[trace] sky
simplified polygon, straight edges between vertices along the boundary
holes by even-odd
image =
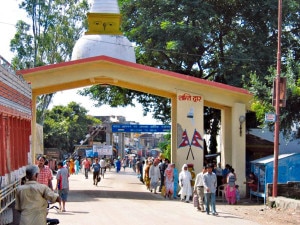
[[[143,115],[142,107],[140,104],[136,104],[136,107],[130,107],[122,108],[124,107],[112,108],[109,106],[105,105],[97,108],[93,106],[94,102],[87,97],[78,95],[76,89],[66,91],[61,91],[56,93],[50,106],[50,108],[56,105],[67,105],[71,101],[75,101],[88,110],[88,114],[95,116],[107,116],[111,115],[118,116],[124,116],[127,121],[135,121],[141,124],[162,124],[159,122],[152,118],[152,114],[148,114],[145,118]],[[29,21],[24,10],[19,9],[18,4],[21,0],[0,0],[0,27],[1,31],[0,40],[0,55],[5,58],[9,63],[13,57],[13,55],[10,51],[9,45],[11,40],[14,36],[16,32],[15,25],[19,19]]]

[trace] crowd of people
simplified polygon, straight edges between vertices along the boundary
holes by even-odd
[[[181,202],[189,203],[194,194],[198,197],[197,204],[197,209],[208,214],[217,215],[215,202],[216,202],[217,177],[213,170],[215,169],[213,165],[209,164],[203,168],[203,169],[196,177],[194,186],[192,186],[192,175],[187,164],[184,164],[179,172],[174,163],[170,163],[169,159],[150,158],[150,157],[145,160],[137,160],[135,170],[141,182],[145,184],[147,190],[155,194],[160,192],[163,197],[167,199],[175,199],[180,198]]]
[[[47,160],[43,155],[37,158],[37,165],[31,165],[26,168],[26,180],[22,185],[18,187],[16,194],[16,209],[21,212],[21,219],[20,224],[34,224],[37,218],[36,215],[40,216],[39,220],[46,220],[46,216],[47,208],[49,203],[59,202],[61,212],[65,212],[69,189],[69,176],[73,174],[78,174],[81,168],[86,179],[88,179],[89,172],[92,170],[93,176],[93,184],[97,186],[98,183],[104,175],[107,168],[111,168],[112,163],[119,174],[122,166],[125,172],[126,167],[131,167],[136,172],[139,179],[146,187],[146,189],[155,194],[160,192],[163,197],[167,199],[175,199],[180,198],[181,202],[189,203],[193,198],[194,205],[199,211],[214,215],[218,215],[216,208],[216,202],[217,190],[219,186],[223,185],[226,199],[229,204],[235,204],[240,200],[239,188],[236,184],[237,177],[233,167],[227,164],[223,170],[220,164],[206,164],[200,172],[196,176],[194,183],[192,182],[193,178],[187,164],[184,164],[179,172],[174,163],[170,163],[169,159],[153,158],[150,157],[144,160],[136,159],[132,161],[118,157],[113,162],[104,158],[97,158],[92,159],[84,158],[81,163],[76,159],[70,159],[57,163],[56,180],[56,187],[52,186],[53,172],[47,165]],[[251,172],[247,181],[245,182],[251,190],[256,191],[258,180],[254,173]]]
[[[193,187],[192,184],[192,176],[187,164],[183,165],[179,173],[174,164],[167,159],[151,158],[150,157],[144,160],[137,160],[135,170],[140,180],[146,187],[146,189],[155,194],[159,192],[165,197],[163,198],[174,199],[179,198],[183,202],[189,203],[193,199],[195,208],[200,211],[208,214],[217,215],[216,206],[216,198],[218,194],[217,191],[219,186],[223,185],[225,193],[226,202],[231,205],[239,203],[240,198],[239,186],[236,183],[237,177],[233,167],[227,163],[224,169],[221,168],[221,164],[211,163],[206,164],[200,172],[196,176]],[[257,179],[252,172],[249,176],[249,180],[246,182],[250,188],[254,190],[257,186]],[[194,196],[196,200],[195,203]]]

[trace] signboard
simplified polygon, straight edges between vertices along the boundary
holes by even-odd
[[[111,145],[93,145],[93,151],[95,155],[95,153],[99,155],[97,156],[111,155],[113,154],[112,147]]]
[[[276,120],[276,115],[273,113],[266,113],[265,116],[265,121],[268,122],[275,122]]]
[[[155,133],[166,132],[170,132],[171,128],[171,126],[169,125],[149,125],[131,124],[112,124],[112,132],[118,132],[131,133],[129,132],[138,133]]]
[[[280,88],[279,86],[279,106],[282,107],[286,107],[286,77],[280,77],[279,84]],[[275,108],[276,98],[276,79],[274,79],[273,84],[273,94],[272,103]]]

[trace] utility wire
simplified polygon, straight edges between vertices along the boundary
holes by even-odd
[[[6,24],[4,25],[14,26],[15,28],[16,24],[14,24],[6,22],[1,22],[0,20],[0,24]]]
[[[222,59],[230,61],[235,61],[254,62],[276,62],[276,58],[274,56],[274,60],[255,59],[251,58],[245,58],[227,57],[222,57],[219,59]],[[169,50],[160,49],[150,48],[144,48],[145,50],[150,51],[160,52],[165,53],[169,53],[187,56],[198,57],[202,57],[202,55],[195,54],[191,53],[185,53]],[[88,38],[88,34],[87,36],[86,34],[85,39],[96,42],[109,44],[114,45],[124,46],[130,48],[136,48],[139,46],[126,45],[118,43],[109,42],[105,41],[93,40],[95,39]],[[0,24],[3,24],[13,26],[15,27],[15,24],[8,23],[6,22],[1,22],[0,20]]]

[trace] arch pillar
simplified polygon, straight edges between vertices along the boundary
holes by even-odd
[[[231,135],[232,141],[232,153],[231,162],[237,176],[237,182],[236,182],[239,186],[240,188],[241,196],[244,196],[246,193],[246,186],[242,183],[246,180],[245,179],[246,151],[245,152],[246,146],[246,129],[245,122],[241,123],[240,122],[239,120],[240,116],[245,116],[246,108],[245,104],[239,103],[235,103],[232,108],[232,131]]]
[[[175,165],[178,169],[179,164],[178,166],[177,162],[177,154],[176,156],[177,150],[177,98],[176,96],[171,98],[171,106],[172,104],[171,111],[171,157],[170,162],[175,163]]]
[[[221,137],[220,142],[221,160],[221,164],[223,168],[224,168],[226,164],[232,164],[232,131],[232,108],[228,107],[223,107],[221,110]]]
[[[177,141],[175,148],[172,149],[176,151],[175,158],[176,156],[176,167],[180,169],[183,164],[193,164],[196,172],[200,171],[203,166],[203,141],[204,123],[203,118],[204,100],[202,96],[196,93],[193,93],[186,91],[177,90],[176,109],[172,104],[172,108],[175,108],[177,112],[177,125],[171,130],[175,129],[177,130],[176,137]],[[172,126],[174,122],[172,119]]]

